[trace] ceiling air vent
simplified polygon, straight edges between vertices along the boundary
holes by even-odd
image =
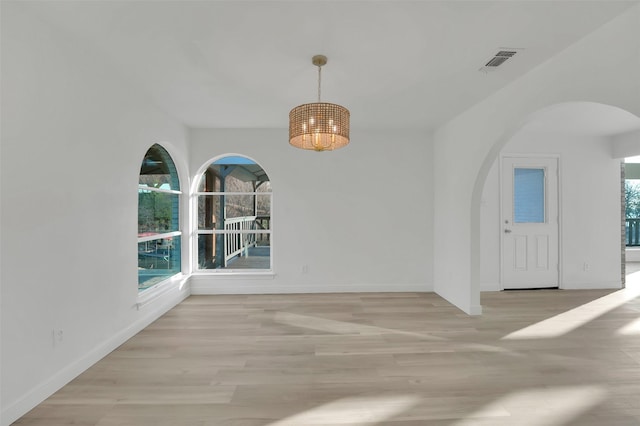
[[[486,73],[490,71],[494,71],[497,67],[501,65],[506,61],[514,56],[518,51],[523,50],[519,48],[501,48],[484,66],[479,69]]]
[[[506,61],[508,59],[514,56],[517,52],[513,51],[501,50],[490,60],[486,63],[485,67],[496,67],[500,65]]]

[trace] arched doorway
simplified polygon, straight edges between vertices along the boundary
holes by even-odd
[[[591,102],[567,102],[546,107],[530,115],[500,138],[485,159],[474,186],[471,217],[476,219],[478,232],[472,233],[471,245],[478,249],[472,251],[472,278],[476,283],[477,292],[504,289],[505,236],[504,232],[507,228],[501,215],[501,206],[513,202],[501,193],[500,183],[504,173],[501,162],[508,155],[526,158],[556,157],[559,161],[559,232],[558,275],[560,288],[617,288],[621,285],[620,272],[620,162],[614,153],[617,140],[627,134],[640,131],[640,118],[617,107]]]

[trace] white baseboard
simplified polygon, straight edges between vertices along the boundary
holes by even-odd
[[[480,291],[483,292],[491,292],[500,291],[502,290],[499,283],[480,283]]]
[[[621,289],[622,285],[621,281],[612,281],[608,282],[604,281],[598,281],[594,282],[568,283],[566,282],[562,283],[561,289],[568,290],[576,290],[599,289]]]
[[[433,292],[433,285],[425,283],[379,284],[369,284],[365,283],[344,285],[336,284],[318,285],[320,284],[290,285],[276,284],[262,280],[235,280],[231,282],[217,278],[202,277],[192,276],[190,284],[191,294],[196,295],[246,294],[269,294],[332,293],[347,293],[394,292]]]
[[[471,316],[477,316],[482,315],[482,306],[480,305],[471,305],[466,313]]]
[[[178,284],[172,289],[164,293],[153,302],[139,309],[146,312],[136,321],[76,360],[47,380],[34,388],[21,397],[15,402],[3,409],[0,418],[0,425],[7,426],[18,419],[79,375],[150,324],[162,315],[184,300],[190,293],[188,283],[180,288]]]

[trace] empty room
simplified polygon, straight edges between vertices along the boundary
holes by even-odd
[[[414,425],[443,426],[623,426],[640,424],[640,26],[640,1],[190,1],[4,1],[0,2],[1,114],[0,425],[169,426]]]

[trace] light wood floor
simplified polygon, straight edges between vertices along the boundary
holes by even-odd
[[[601,426],[640,425],[640,301],[635,295],[640,287],[640,273],[628,277],[628,288],[620,292],[554,290],[488,293],[482,295],[483,317],[468,317],[434,294],[370,294],[194,296],[186,300],[19,420],[15,425],[180,426],[409,425],[458,426]]]

